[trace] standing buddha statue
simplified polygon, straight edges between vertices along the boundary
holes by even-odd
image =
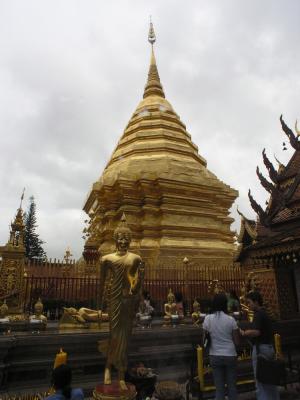
[[[110,276],[108,288],[107,298],[109,321],[109,337],[108,341],[103,341],[99,343],[99,350],[106,355],[106,362],[104,374],[104,384],[108,385],[112,383],[111,374],[111,369],[113,365],[118,371],[119,386],[121,390],[127,390],[125,379],[125,373],[127,366],[127,358],[128,346],[132,330],[133,321],[135,317],[136,306],[139,300],[144,274],[144,267],[140,256],[128,251],[131,240],[131,231],[127,225],[124,213],[121,222],[114,232],[114,239],[116,243],[116,251],[102,257],[100,268],[100,300],[101,310],[103,309],[104,295],[104,290],[106,278]]]
[[[5,323],[9,322],[8,311],[8,307],[6,303],[6,300],[4,300],[4,301],[0,308],[0,323]]]

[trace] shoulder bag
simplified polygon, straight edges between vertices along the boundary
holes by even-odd
[[[283,359],[275,358],[269,359],[265,356],[259,351],[259,345],[256,345],[257,356],[256,377],[257,381],[264,384],[277,385],[284,386],[286,382],[286,372],[285,363]]]

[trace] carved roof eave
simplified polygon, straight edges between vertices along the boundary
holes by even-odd
[[[256,224],[255,221],[249,220],[241,213],[239,212],[241,216],[241,223],[239,235],[238,234],[237,241],[240,243],[244,243],[244,237],[245,233],[249,233],[248,234],[254,242],[257,238]]]
[[[292,239],[283,243],[274,244],[273,246],[267,245],[261,248],[255,248],[256,244],[248,246],[242,250],[237,261],[239,261],[247,255],[253,259],[270,258],[283,254],[288,254],[300,251],[300,238],[294,239],[290,238]]]

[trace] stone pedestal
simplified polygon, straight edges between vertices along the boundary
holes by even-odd
[[[125,391],[120,389],[119,384],[118,382],[112,382],[112,384],[110,385],[98,384],[93,392],[93,398],[96,400],[134,400],[136,397],[136,390],[135,386],[127,382],[126,383],[128,390]]]

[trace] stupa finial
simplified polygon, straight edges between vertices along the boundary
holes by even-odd
[[[20,204],[19,208],[21,209],[22,207],[22,203],[24,198],[25,188],[24,186],[23,190],[20,200]]]
[[[156,37],[152,21],[150,16],[150,23],[148,36],[148,40],[151,45],[151,59],[150,66],[148,74],[148,79],[145,88],[143,98],[145,98],[151,96],[159,96],[164,98],[165,97],[163,89],[160,80],[156,63],[155,55],[154,54],[153,45],[156,41]]]
[[[150,23],[148,36],[148,40],[152,47],[153,45],[156,41],[156,37],[155,32],[154,30],[152,20],[150,15]]]

